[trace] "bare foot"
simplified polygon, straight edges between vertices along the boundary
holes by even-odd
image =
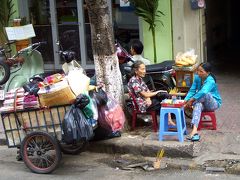
[[[172,126],[176,126],[176,123],[171,120],[173,119],[169,119],[168,121],[168,125]]]

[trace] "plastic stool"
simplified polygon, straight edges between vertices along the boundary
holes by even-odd
[[[178,136],[179,141],[182,142],[184,141],[184,135],[188,134],[187,133],[186,123],[185,120],[184,110],[183,106],[182,108],[164,107],[162,107],[160,111],[160,122],[159,137],[159,141],[163,141],[165,135],[176,136]],[[175,132],[169,131],[168,120],[168,114],[170,113],[175,114],[176,120],[177,131]]]
[[[217,129],[216,119],[215,112],[213,111],[209,112],[202,112],[201,115],[200,121],[198,126],[198,130],[204,129],[208,129],[215,130]]]

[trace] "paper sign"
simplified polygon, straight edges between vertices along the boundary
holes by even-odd
[[[23,26],[9,27],[5,27],[6,32],[7,34],[8,40],[19,40],[28,39],[36,36],[33,28],[32,24],[30,24]]]

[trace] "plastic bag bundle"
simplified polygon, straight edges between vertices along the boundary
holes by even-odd
[[[106,105],[108,101],[108,97],[105,91],[101,88],[98,89],[94,91],[89,92],[91,93],[90,96],[94,99],[95,99],[97,106],[102,106]]]
[[[89,97],[85,94],[79,94],[76,98],[75,103],[74,101],[75,106],[81,109],[85,108],[89,103],[90,102]]]
[[[124,126],[125,120],[125,116],[121,106],[110,96],[108,96],[108,101],[106,105],[99,108],[99,115],[98,119],[99,125],[105,129],[113,132],[121,130]]]
[[[77,96],[82,93],[88,93],[88,89],[90,82],[90,78],[84,74],[81,70],[77,69],[72,69],[74,70],[69,71],[67,78],[68,78],[68,82],[74,94]]]
[[[65,115],[64,117],[63,124],[63,141],[67,143],[68,144],[81,141],[82,139],[89,140],[93,137],[93,130],[91,126],[88,122],[83,114],[80,109],[72,105]]]

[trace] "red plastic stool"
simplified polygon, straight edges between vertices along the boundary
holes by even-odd
[[[202,112],[201,115],[200,121],[198,126],[198,130],[204,129],[208,129],[215,130],[217,129],[216,119],[215,112],[213,111],[211,112]]]

